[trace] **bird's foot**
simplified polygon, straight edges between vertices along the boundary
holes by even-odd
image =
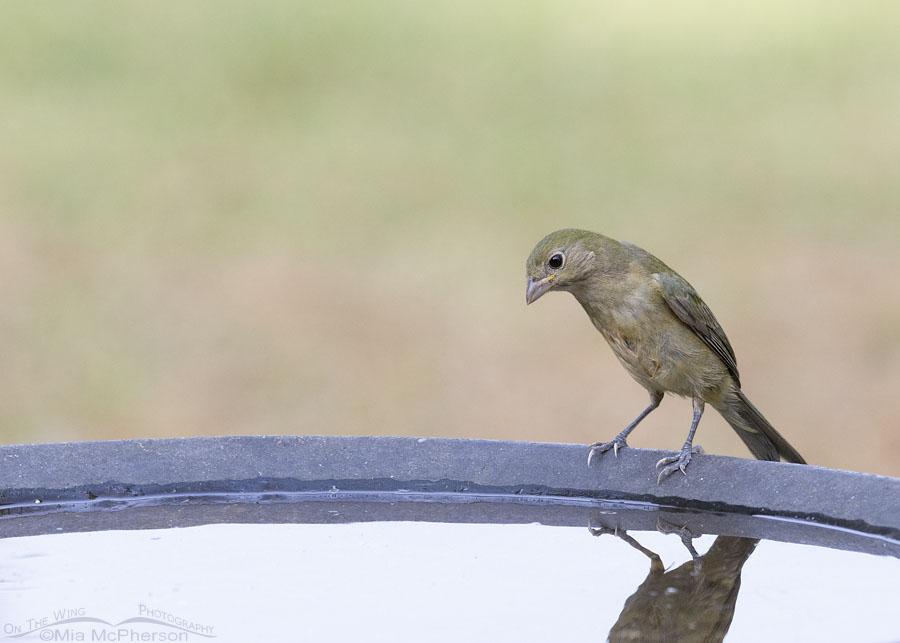
[[[590,467],[593,458],[596,453],[603,453],[611,449],[614,451],[614,455],[617,457],[618,450],[627,446],[626,439],[620,436],[619,436],[608,442],[596,442],[590,445],[588,459],[588,467]]]
[[[613,528],[603,524],[591,517],[589,520],[589,524],[588,529],[592,536],[613,535],[617,537],[625,533],[624,530],[620,532],[618,525]]]
[[[654,552],[646,548],[633,538],[624,530],[620,530],[618,525],[612,528],[602,524],[592,518],[589,519],[589,531],[593,536],[612,535],[624,541],[648,557],[651,561],[651,569],[656,570],[658,574],[663,572],[664,568],[661,558]]]
[[[686,526],[680,526],[658,518],[657,521],[657,529],[660,533],[667,534],[677,534],[692,557],[694,568],[694,576],[701,572],[702,558],[692,544],[693,539],[699,537],[700,534],[695,534]]]
[[[658,477],[658,485],[663,478],[679,470],[686,475],[686,468],[694,453],[704,453],[702,447],[696,446],[685,445],[682,449],[679,455],[665,457],[659,460],[656,465],[657,468],[662,467]]]

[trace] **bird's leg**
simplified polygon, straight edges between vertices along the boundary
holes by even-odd
[[[618,449],[627,446],[626,438],[648,414],[658,407],[663,397],[662,392],[651,392],[650,397],[650,403],[647,408],[642,411],[640,415],[611,441],[607,442],[595,442],[590,446],[588,460],[589,467],[593,457],[596,452],[602,453],[607,451],[612,448],[616,457]]]
[[[610,535],[614,535],[642,553],[650,559],[652,569],[662,572],[664,568],[662,561],[659,555],[643,546],[623,530],[619,530],[618,526],[612,529],[601,524],[599,527],[595,526],[594,518],[590,518],[588,527],[589,531],[593,536]]]
[[[699,537],[692,532],[687,526],[678,526],[662,519],[658,517],[657,524],[657,529],[660,533],[667,534],[675,533],[679,536],[683,544],[690,554],[692,558],[694,567],[694,575],[698,574],[701,570],[702,564],[702,558],[692,544],[693,539]]]
[[[693,420],[686,440],[678,456],[671,456],[660,459],[657,463],[657,469],[661,466],[666,465],[660,472],[658,478],[658,485],[662,478],[667,476],[679,470],[686,475],[686,467],[690,461],[693,453],[703,453],[702,447],[692,445],[693,439],[699,422],[704,410],[705,403],[697,397],[693,397]]]

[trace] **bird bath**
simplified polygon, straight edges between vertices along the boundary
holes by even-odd
[[[796,640],[899,640],[900,622],[893,614],[900,571],[900,480],[806,466],[698,455],[687,472],[657,484],[653,465],[664,453],[634,448],[601,458],[588,470],[584,446],[447,439],[285,436],[206,438],[10,446],[0,447],[0,634],[11,640],[155,640],[282,641],[363,638],[367,640],[568,640],[584,636],[637,641],[664,632],[678,640]]]

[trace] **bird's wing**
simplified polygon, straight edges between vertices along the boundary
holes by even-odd
[[[652,276],[659,283],[664,300],[677,317],[683,322],[706,344],[712,349],[725,365],[739,387],[740,383],[736,360],[733,350],[723,330],[710,309],[686,280],[674,273],[656,273]]]

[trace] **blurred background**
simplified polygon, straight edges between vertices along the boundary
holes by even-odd
[[[526,310],[524,260],[541,236],[560,227],[585,227],[647,248],[690,280],[714,310],[735,347],[746,394],[813,464],[898,476],[900,457],[900,4],[888,2],[627,3],[519,0],[271,2],[16,4],[5,7],[0,35],[0,441],[7,443],[232,434],[362,434],[471,437],[585,443],[613,438],[648,402],[569,294],[551,294]],[[670,397],[631,437],[632,445],[678,449],[692,418],[689,401]],[[750,456],[732,430],[710,409],[696,440],[713,453]]]

